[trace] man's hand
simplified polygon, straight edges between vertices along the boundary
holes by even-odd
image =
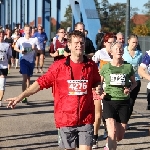
[[[17,97],[13,97],[15,98],[11,98],[4,100],[9,102],[8,103],[7,108],[9,108],[9,107],[13,109],[15,108],[16,104],[20,102],[22,99],[21,99]]]

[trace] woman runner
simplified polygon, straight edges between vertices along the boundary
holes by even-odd
[[[116,38],[113,33],[107,33],[104,35],[103,42],[103,47],[105,48],[101,48],[103,49],[97,51],[93,57],[93,61],[98,64],[99,62],[99,69],[101,69],[103,65],[111,61],[112,57],[111,59],[110,48],[111,43],[113,43],[116,39]],[[102,109],[101,100],[94,100],[95,110],[95,116],[94,129],[93,146],[92,148],[94,149],[98,148],[98,131],[101,123]],[[104,137],[107,138],[107,136]],[[105,127],[105,122],[104,125]],[[105,131],[106,133],[106,130]],[[105,133],[104,134],[105,136]]]
[[[129,36],[128,43],[128,47],[127,45],[124,49],[124,53],[123,57],[124,61],[126,61],[132,65],[135,73],[135,79],[137,83],[137,85],[134,89],[130,94],[130,105],[129,120],[132,114],[133,110],[133,109],[135,102],[135,101],[140,90],[141,84],[141,80],[140,80],[141,78],[138,73],[138,68],[142,60],[142,54],[141,50],[137,49],[138,42],[138,38],[137,35],[132,34]],[[129,125],[128,127],[127,125],[127,129],[130,129]]]
[[[103,116],[106,122],[108,133],[108,146],[104,147],[104,150],[116,150],[117,148],[117,141],[121,141],[123,139],[127,123],[128,122],[129,110],[130,104],[129,106],[130,98],[130,93],[136,86],[137,85],[135,80],[134,71],[132,65],[125,62],[123,60],[122,56],[124,52],[122,43],[115,42],[111,44],[111,53],[113,57],[112,61],[108,63],[103,66],[100,72],[101,78],[101,82],[105,81],[106,87],[105,85],[104,91],[101,87],[101,93],[102,91],[101,97],[103,100]],[[129,81],[130,79],[131,83],[130,85]]]

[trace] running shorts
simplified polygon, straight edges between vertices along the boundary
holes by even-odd
[[[21,59],[23,60],[20,60],[20,73],[23,74],[27,74],[29,77],[33,75],[33,72],[35,64],[33,63],[31,63],[25,60],[26,59]]]
[[[93,125],[91,124],[87,124],[85,125],[69,127],[63,127],[59,128],[58,133],[59,133],[58,136],[59,136],[58,141],[60,147],[66,149],[73,149],[77,147],[79,147],[79,145],[83,145],[92,146],[93,132]]]
[[[7,76],[8,72],[8,68],[4,69],[0,69],[0,75],[2,75]]]
[[[130,100],[111,100],[104,98],[104,100],[102,100],[103,104],[103,115],[104,119],[112,118],[116,120],[116,122],[127,124],[128,120],[130,105]]]

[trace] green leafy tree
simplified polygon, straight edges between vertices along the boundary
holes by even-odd
[[[148,2],[143,5],[145,8],[145,10],[143,12],[146,14],[150,14],[150,0],[148,0]]]
[[[107,31],[112,32],[123,32],[125,31],[125,27],[126,11],[126,3],[116,3],[112,5],[107,1],[109,0],[102,0],[101,3],[98,3],[98,0],[95,0],[95,4],[99,15],[100,16],[100,20],[101,24],[103,27],[103,28],[107,28]],[[137,14],[138,8],[133,8],[131,7],[130,11],[130,15],[131,17],[135,14]],[[132,22],[131,27],[131,29],[134,25]]]
[[[150,20],[149,20],[147,22],[146,20],[146,25],[150,30]]]
[[[65,20],[61,22],[61,27],[65,27],[63,28],[67,29],[67,27],[71,27],[72,25],[72,12],[71,5],[67,5],[69,6],[66,8],[65,16],[64,14]]]

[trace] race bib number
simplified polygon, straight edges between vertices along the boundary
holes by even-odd
[[[110,74],[110,85],[125,85],[125,76],[127,75],[123,74]]]
[[[0,55],[0,61],[4,61],[5,60],[5,56],[4,55]]]
[[[83,95],[87,94],[88,80],[67,80],[68,84],[68,95]]]
[[[64,48],[59,48],[57,49],[59,54],[60,55],[64,55]]]
[[[32,47],[28,47],[24,48],[24,51],[28,53],[32,51]]]

